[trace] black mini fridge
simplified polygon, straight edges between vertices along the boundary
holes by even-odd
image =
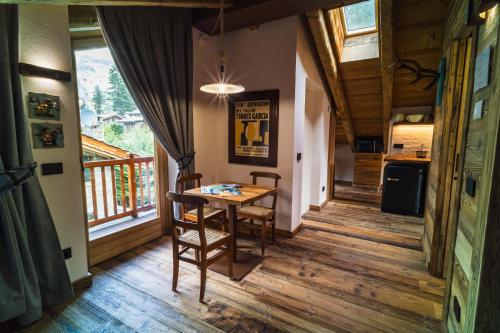
[[[384,180],[381,211],[395,214],[421,216],[423,215],[425,202],[425,187],[427,175],[427,164],[422,164],[393,163],[386,166],[384,170]]]

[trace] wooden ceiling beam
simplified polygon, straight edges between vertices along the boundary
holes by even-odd
[[[41,4],[64,5],[110,6],[156,6],[192,8],[220,8],[221,4],[220,0],[12,0],[5,0],[1,3],[14,4]],[[233,0],[224,0],[224,7],[229,7],[233,5]]]
[[[384,151],[387,154],[390,132],[390,125],[393,103],[394,72],[391,66],[394,60],[393,37],[392,10],[393,0],[379,0],[380,26],[379,32],[380,36],[380,56],[382,84],[382,111]]]
[[[343,6],[361,2],[362,0],[264,0],[234,0],[234,6],[225,10],[225,22],[224,26],[225,32],[228,32],[296,15],[302,14],[319,9],[329,9],[338,8]],[[218,14],[217,11],[193,9],[193,26],[200,30],[210,35],[216,22]]]
[[[342,123],[347,140],[354,152],[355,149],[355,133],[353,125],[352,118],[344,91],[339,68],[339,62],[335,55],[333,39],[327,25],[331,23],[328,17],[321,9],[307,13],[306,15],[316,48],[322,64],[328,83],[329,87],[334,98],[337,108],[337,113]]]

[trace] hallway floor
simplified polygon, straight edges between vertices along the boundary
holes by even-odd
[[[302,230],[292,239],[279,238],[277,246],[269,246],[264,261],[241,281],[236,282],[209,270],[205,304],[198,303],[199,272],[191,265],[181,264],[178,293],[171,292],[171,238],[164,237],[93,267],[94,284],[69,304],[47,310],[43,319],[25,331],[30,332],[132,332],[163,332],[167,331],[200,332],[330,332],[440,332],[444,280],[433,278],[427,273],[419,240],[423,227],[422,220],[382,213],[374,207],[333,201],[321,212],[308,212],[304,217]],[[240,247],[254,245],[252,239],[239,241]]]

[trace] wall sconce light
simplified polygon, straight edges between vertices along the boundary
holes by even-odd
[[[71,73],[52,69],[38,66],[24,63],[19,63],[19,71],[21,75],[26,76],[39,77],[51,79],[60,81],[65,82],[71,82]]]

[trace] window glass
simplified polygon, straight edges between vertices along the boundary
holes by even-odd
[[[348,34],[360,32],[364,30],[370,30],[374,29],[376,25],[376,21],[375,0],[369,0],[363,2],[343,7],[344,13],[345,22],[346,30]]]

